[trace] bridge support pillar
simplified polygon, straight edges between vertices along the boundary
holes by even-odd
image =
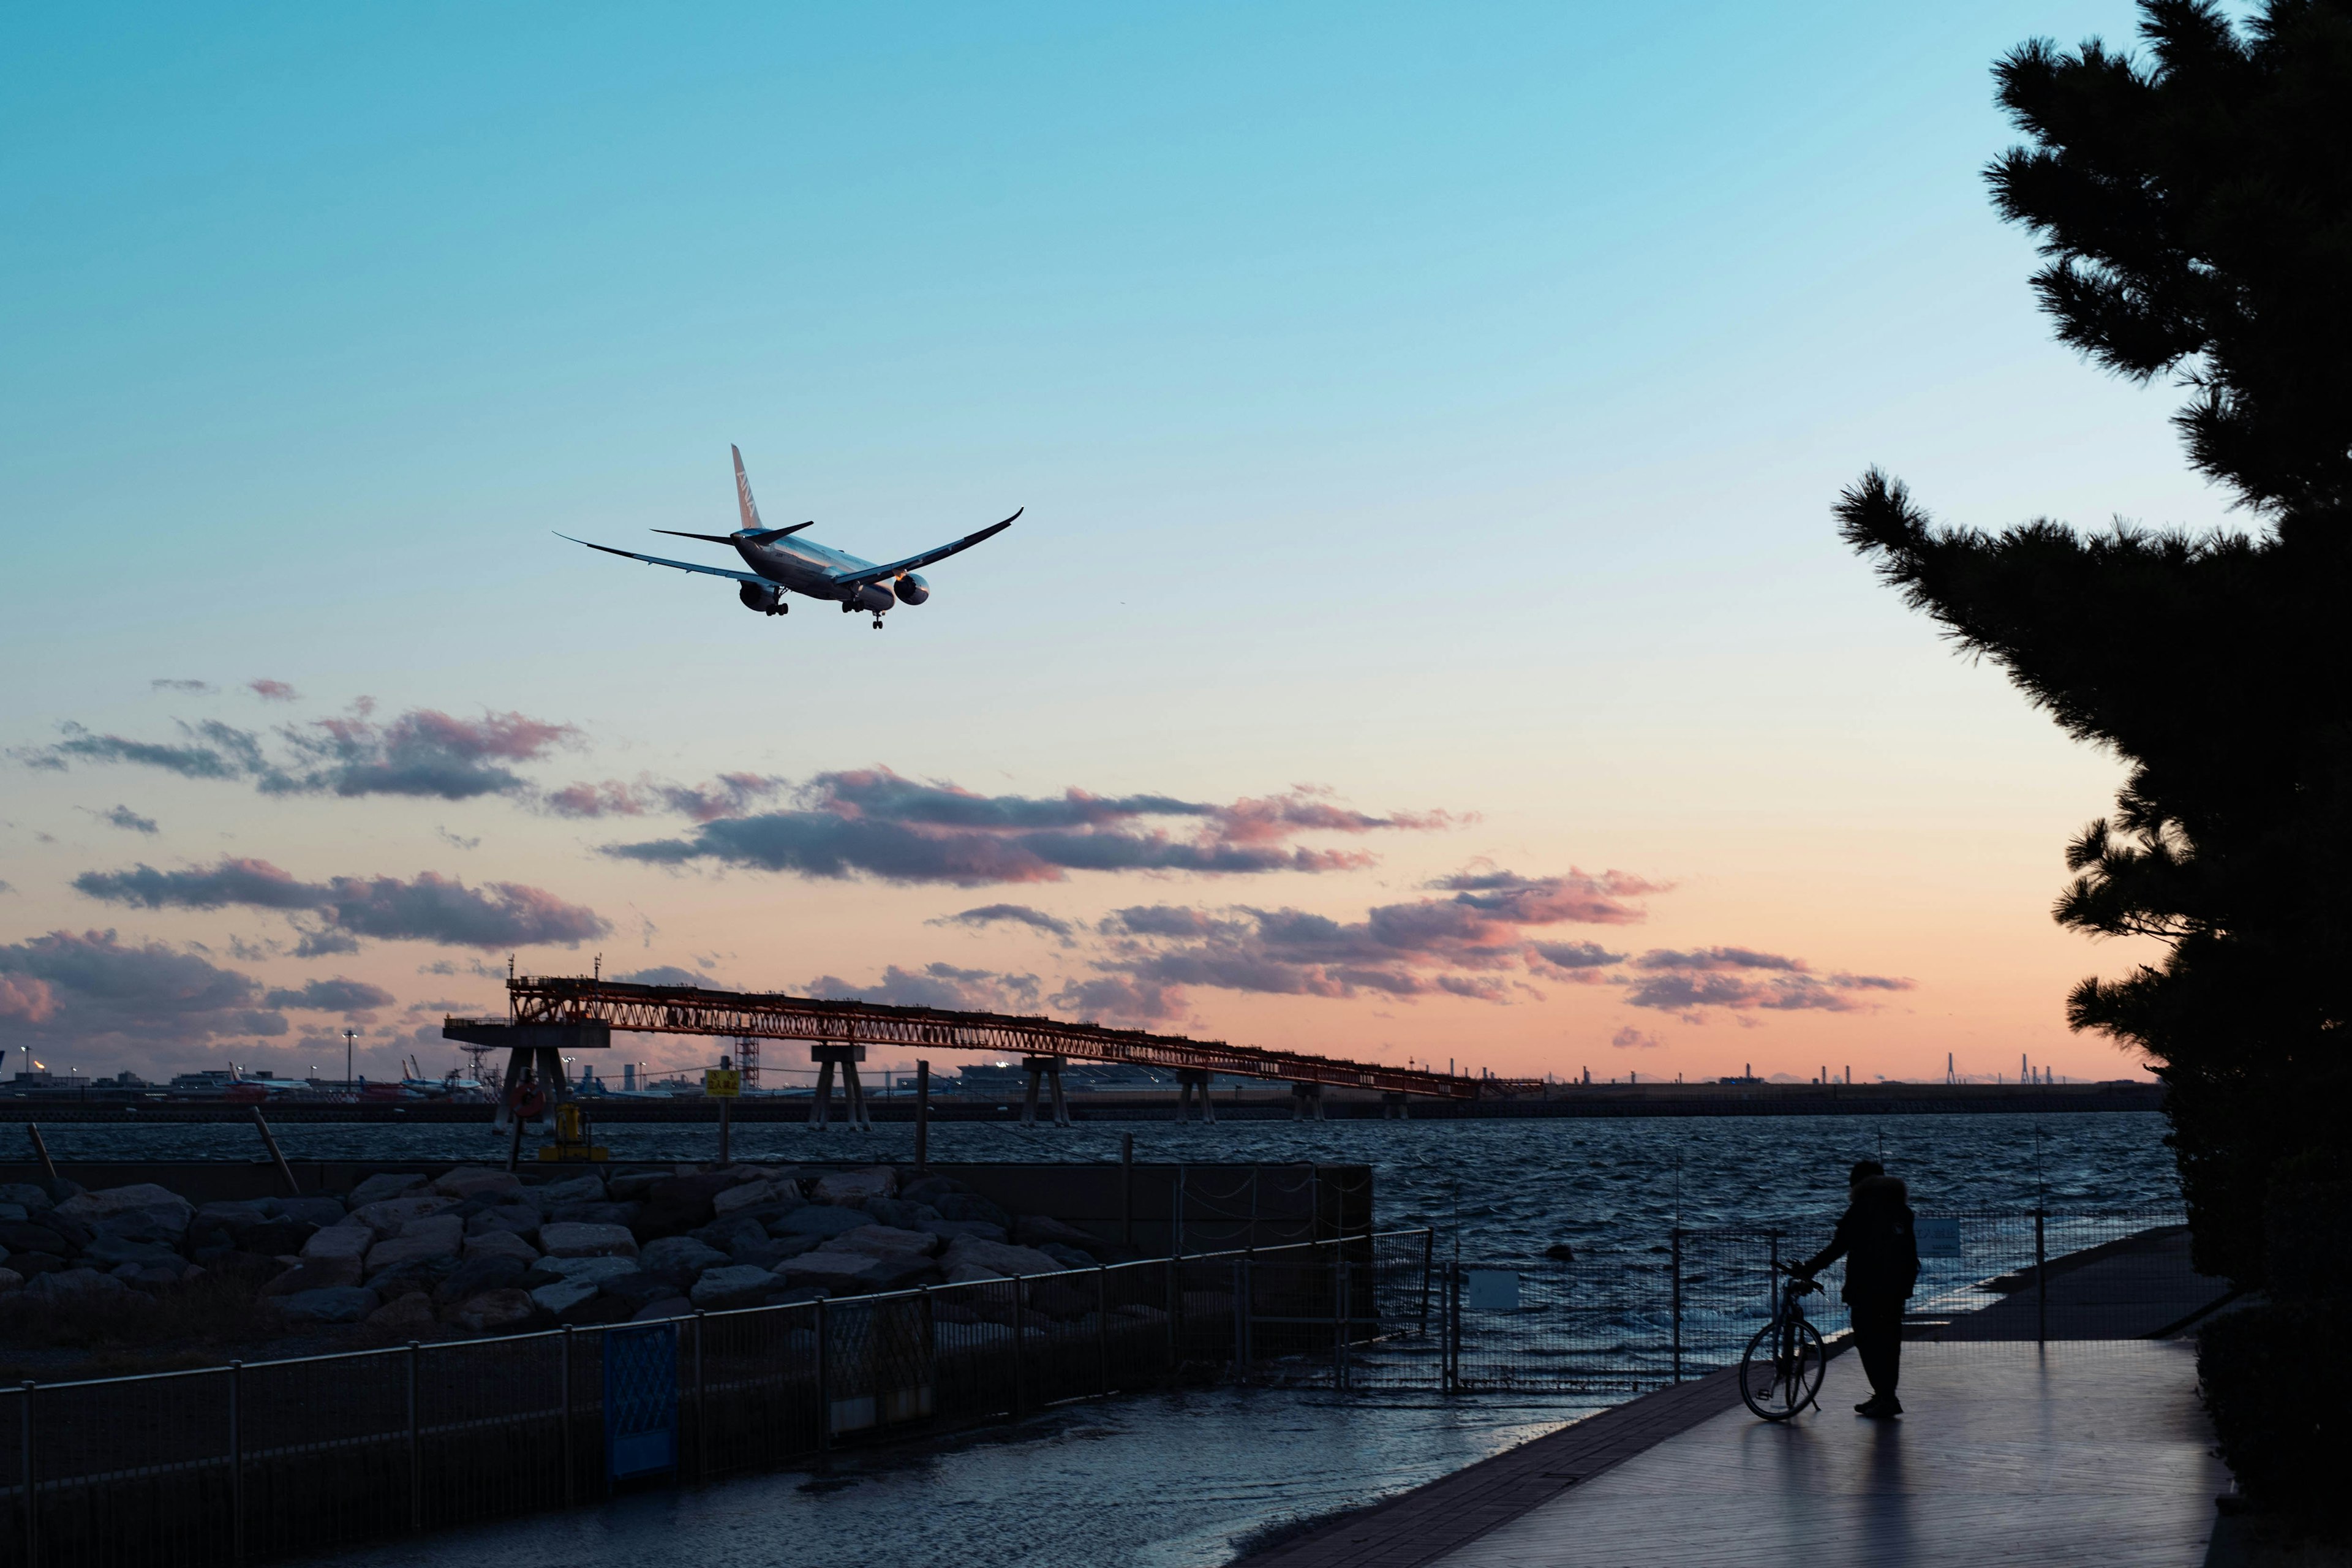
[[[821,1130],[828,1124],[833,1081],[836,1066],[842,1069],[845,1121],[851,1128],[871,1131],[872,1127],[856,1064],[865,1058],[866,1047],[858,1045],[817,1045],[811,1047],[811,1059],[818,1068],[818,1079],[810,1114],[810,1124]]]
[[[1410,1119],[1409,1096],[1402,1091],[1387,1091],[1382,1094],[1383,1109],[1383,1119]]]
[[[1293,1121],[1326,1121],[1324,1087],[1321,1083],[1294,1082],[1290,1085],[1293,1100]]]
[[[1206,1068],[1179,1068],[1178,1072],[1179,1090],[1177,1119],[1179,1122],[1189,1121],[1196,1092],[1203,1122],[1213,1125],[1216,1120],[1214,1105],[1210,1090],[1212,1074]]]
[[[573,1098],[572,1087],[564,1071],[561,1049],[551,1047],[519,1047],[511,1048],[493,1124],[496,1131],[506,1131],[516,1118],[517,1110],[526,1091],[523,1087],[527,1077],[532,1080],[532,1089],[544,1100],[546,1110]],[[542,1113],[535,1110],[526,1121]]]
[[[1024,1125],[1034,1125],[1036,1120],[1041,1078],[1050,1083],[1050,1104],[1053,1124],[1060,1128],[1072,1125],[1065,1095],[1062,1072],[1065,1058],[1059,1055],[1034,1056],[1024,1057],[1024,1065],[1026,1075],[1026,1091],[1021,1121]]]

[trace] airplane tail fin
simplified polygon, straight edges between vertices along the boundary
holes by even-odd
[[[741,526],[743,531],[754,532],[762,531],[763,528],[745,471],[739,447],[730,446],[733,460]]]

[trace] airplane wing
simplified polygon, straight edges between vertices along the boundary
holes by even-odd
[[[899,561],[877,566],[866,567],[852,573],[835,574],[831,580],[841,585],[859,585],[894,577],[966,550],[1007,529],[1024,510],[1024,507],[1006,519],[952,542]]]
[[[722,576],[744,583],[773,585],[773,580],[751,572],[656,557],[595,544],[557,532],[557,536],[593,549],[652,564],[661,565],[692,573]]]

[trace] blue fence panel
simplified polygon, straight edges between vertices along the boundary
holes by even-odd
[[[674,1321],[609,1329],[604,1335],[604,1404],[607,1475],[615,1480],[677,1469],[678,1419],[677,1327]]]

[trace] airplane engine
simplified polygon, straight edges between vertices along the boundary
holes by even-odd
[[[856,608],[878,614],[893,606],[894,599],[890,590],[869,583],[856,590],[855,597],[849,602]]]
[[[745,607],[757,612],[771,614],[775,613],[782,599],[782,590],[776,587],[747,583],[739,587],[739,598]]]
[[[910,574],[898,579],[895,585],[895,594],[899,602],[908,605],[919,605],[925,603],[931,595],[929,587]]]

